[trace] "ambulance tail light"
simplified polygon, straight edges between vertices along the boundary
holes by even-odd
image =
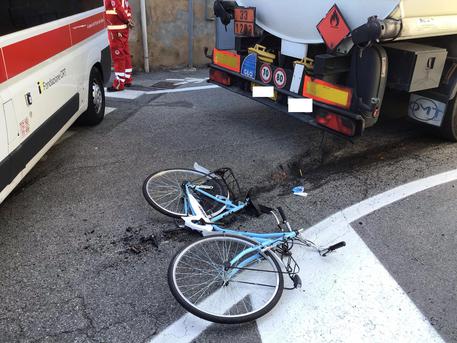
[[[232,82],[232,80],[229,74],[226,73],[218,70],[212,69],[211,68],[209,77],[211,81],[228,86],[231,86]]]
[[[318,124],[340,133],[347,136],[351,136],[351,137],[355,135],[356,127],[355,123],[351,120],[331,112],[322,113],[317,115],[315,119]]]

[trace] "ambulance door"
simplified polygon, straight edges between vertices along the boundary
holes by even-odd
[[[8,156],[9,152],[8,137],[8,131],[7,127],[5,114],[3,110],[2,100],[0,96],[0,194],[6,185],[10,183],[11,175],[11,165]]]

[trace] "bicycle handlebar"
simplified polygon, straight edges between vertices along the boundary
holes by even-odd
[[[346,246],[346,242],[342,241],[342,242],[337,243],[327,248],[329,251],[333,251],[341,248]]]
[[[326,256],[330,253],[336,250],[346,246],[346,242],[342,241],[342,242],[337,243],[325,249],[320,251],[321,256]]]

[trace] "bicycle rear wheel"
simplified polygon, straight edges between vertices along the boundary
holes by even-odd
[[[229,198],[229,191],[222,183],[215,178],[207,174],[191,169],[168,169],[153,174],[146,178],[143,185],[143,195],[151,206],[160,212],[170,217],[178,218],[189,215],[184,201],[185,193],[182,186],[184,182],[189,182],[194,185],[202,185],[211,186],[213,189],[205,189],[206,192],[214,196],[221,196]],[[225,209],[225,205],[201,194],[197,192],[192,193],[210,218],[219,214]]]
[[[259,244],[254,241],[243,236],[229,235],[212,235],[199,240],[186,247],[177,253],[170,264],[168,272],[168,281],[171,292],[177,300],[186,310],[199,317],[213,322],[227,324],[235,324],[253,321],[269,312],[278,302],[282,294],[284,286],[284,281],[281,268],[275,256],[270,252],[262,252],[256,251],[245,257],[232,267],[227,269],[227,263],[241,252]],[[243,266],[246,259],[258,254],[259,258]]]

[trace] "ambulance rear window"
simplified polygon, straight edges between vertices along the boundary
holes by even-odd
[[[7,1],[0,0],[0,13],[2,13],[2,19],[0,22],[0,36],[6,35],[11,33],[29,28],[90,10],[99,7],[103,6],[103,0],[13,0]]]

